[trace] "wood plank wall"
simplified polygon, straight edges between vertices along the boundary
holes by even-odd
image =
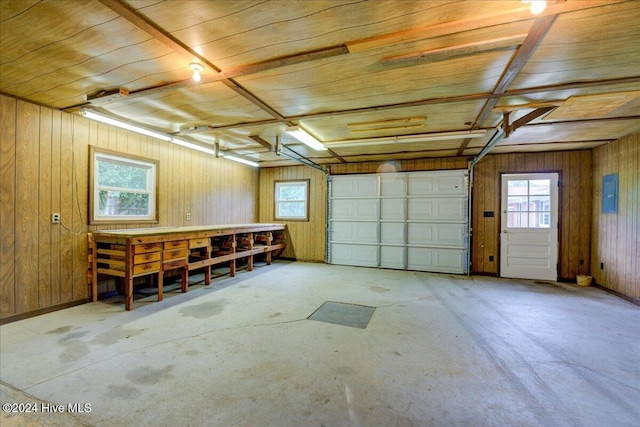
[[[474,186],[472,194],[472,272],[483,274],[499,274],[499,248],[501,173],[558,172],[560,181],[559,198],[560,220],[559,241],[559,279],[564,280],[573,280],[577,274],[588,274],[590,270],[590,251],[592,188],[592,154],[590,150],[580,151],[536,153],[522,153],[486,156],[476,166],[474,172]],[[484,217],[484,211],[494,212],[494,217]]]
[[[90,296],[86,277],[87,263],[87,232],[99,228],[87,225],[88,211],[88,173],[89,145],[138,155],[159,160],[159,224],[103,225],[101,229],[241,223],[257,222],[258,170],[250,167],[201,153],[84,118],[0,95],[0,319],[84,300]],[[60,212],[63,224],[69,229],[51,223],[52,212]],[[191,221],[186,220],[186,212],[191,212]]]
[[[276,223],[282,223],[287,225],[287,246],[281,257],[290,258],[302,261],[325,261],[326,241],[326,180],[322,172],[306,166],[290,166],[292,167],[262,168],[260,172],[259,207],[259,222]],[[274,220],[275,212],[275,181],[298,180],[305,180],[309,179],[309,221],[278,221]]]
[[[592,246],[591,273],[597,283],[608,288],[634,298],[640,298],[640,134],[636,133],[606,145],[594,149]],[[618,173],[619,184],[617,214],[602,214],[602,176]]]

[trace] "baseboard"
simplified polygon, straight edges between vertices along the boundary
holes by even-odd
[[[8,316],[0,318],[0,325],[2,325],[25,319],[60,310],[72,307],[79,305],[84,304],[90,301],[89,297],[84,299],[78,300],[56,305],[22,313]]]
[[[592,286],[600,289],[605,291],[634,304],[640,306],[640,298],[635,298],[606,287],[597,283],[594,281],[592,284]]]
[[[288,261],[306,262],[309,263],[323,263],[324,265],[325,261],[323,260],[307,259],[303,259],[288,257],[283,257],[282,256],[278,257],[279,260]]]

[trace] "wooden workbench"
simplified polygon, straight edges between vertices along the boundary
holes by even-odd
[[[228,263],[231,277],[235,275],[236,259],[247,258],[248,270],[253,270],[253,256],[259,254],[266,254],[267,265],[271,263],[273,253],[285,249],[284,236],[285,224],[232,224],[185,227],[164,227],[137,229],[103,230],[94,232],[89,236],[91,280],[93,301],[97,302],[97,291],[98,275],[116,276],[124,279],[125,310],[133,310],[133,282],[136,277],[150,275],[157,280],[159,302],[163,297],[163,276],[165,271],[182,270],[182,292],[188,291],[188,272],[194,270],[204,270],[206,285],[211,281],[211,265]]]

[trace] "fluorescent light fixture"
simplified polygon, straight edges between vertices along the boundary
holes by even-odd
[[[326,151],[327,149],[324,144],[319,141],[314,137],[298,126],[289,126],[285,128],[285,132],[294,138],[308,146],[314,150],[319,151]]]
[[[110,117],[106,116],[84,109],[81,114],[88,118],[128,130],[148,136],[162,140],[171,142],[172,138],[170,135],[164,133],[158,132],[141,127],[129,124]]]
[[[351,140],[337,141],[326,143],[327,146],[337,148],[348,147],[367,146],[393,144],[410,143],[417,143],[446,140],[453,140],[467,138],[481,138],[486,136],[486,129],[481,130],[445,132],[426,134],[421,134],[401,136]]]
[[[219,155],[224,158],[230,160],[245,164],[254,167],[259,167],[259,163],[243,158],[221,152],[220,151]]]
[[[178,145],[196,150],[219,157],[245,164],[254,167],[259,167],[258,163],[250,160],[225,153],[219,150],[219,143],[215,144],[213,150],[194,143],[175,138],[170,141]]]
[[[171,138],[170,142],[188,148],[203,152],[209,154],[216,155],[215,150],[204,147],[194,143],[175,138]]]
[[[255,167],[260,166],[256,162],[235,156],[226,154],[222,152],[217,152],[217,147],[211,149],[198,144],[183,140],[172,136],[168,134],[154,131],[141,127],[129,124],[113,118],[84,109],[83,108],[82,113],[85,117],[137,133],[145,135],[198,151],[216,156],[223,157],[238,162]]]
[[[522,0],[524,4],[525,3],[530,3],[530,9],[532,14],[539,14],[545,10],[546,6],[546,0]]]
[[[189,64],[189,66],[193,71],[193,75],[192,77],[195,82],[200,82],[201,80],[201,72],[204,71],[204,67],[201,64],[197,63],[193,63]]]

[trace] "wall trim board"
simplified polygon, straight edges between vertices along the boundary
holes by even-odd
[[[80,305],[90,302],[90,298],[84,298],[79,300],[67,302],[46,307],[30,311],[4,317],[0,318],[0,325],[2,325],[29,318],[41,315],[60,310],[69,308]]]
[[[606,292],[616,296],[629,302],[634,304],[635,305],[640,306],[640,298],[637,298],[623,294],[623,293],[619,292],[597,283],[592,283],[592,286],[602,290]]]

